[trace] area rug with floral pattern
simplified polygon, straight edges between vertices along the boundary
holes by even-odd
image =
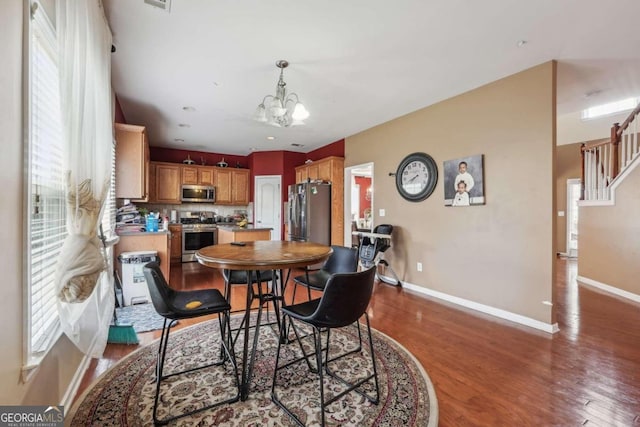
[[[380,394],[379,404],[374,405],[357,393],[350,392],[326,408],[326,426],[422,426],[435,427],[438,423],[438,407],[434,388],[426,372],[417,360],[401,345],[379,331],[372,330]],[[76,401],[66,417],[66,426],[153,426],[152,416],[155,388],[155,368],[158,345],[157,341],[130,354],[96,380]],[[271,400],[271,387],[278,343],[278,336],[273,326],[261,326],[248,400],[220,406],[175,421],[172,425],[189,426],[295,426],[294,421]],[[170,377],[162,382],[158,416],[162,418],[188,411],[225,398],[235,391],[231,363]],[[164,369],[166,373],[206,364],[220,356],[220,337],[217,320],[211,320],[171,333],[167,358]],[[307,425],[320,425],[318,376],[310,372],[307,363],[301,362],[278,372],[278,397]],[[372,371],[371,360],[366,338],[366,327],[362,326],[364,344],[361,350],[331,363],[332,370],[348,379],[362,378]],[[331,331],[330,356],[355,348],[359,342],[357,327],[352,326]],[[302,353],[298,344],[294,342],[282,346],[280,365]],[[325,399],[340,392],[341,384],[325,377]],[[240,358],[243,337],[240,333],[235,348]],[[241,318],[234,315],[231,325],[237,327]],[[368,393],[375,389],[370,381],[364,386]],[[305,348],[311,348],[311,341],[307,338]],[[253,340],[253,328],[249,338]]]

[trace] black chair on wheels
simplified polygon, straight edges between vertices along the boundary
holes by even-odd
[[[280,365],[280,354],[283,342],[279,341],[272,384],[271,399],[300,425],[304,425],[300,419],[283,403],[276,393],[277,379],[279,371],[288,369],[302,361],[306,361],[312,372],[318,375],[320,390],[321,426],[325,424],[325,407],[352,391],[356,391],[374,404],[379,403],[379,389],[371,329],[366,311],[372,294],[376,269],[370,268],[363,271],[351,273],[338,273],[329,278],[321,298],[297,304],[282,307],[283,321],[288,318],[291,323],[303,356]],[[365,315],[372,366],[372,373],[354,382],[348,382],[337,373],[330,370],[329,365],[335,359],[329,359],[328,343],[331,329],[345,327],[357,321]],[[344,384],[347,388],[326,401],[325,401],[324,373]],[[310,355],[306,352],[302,342],[303,337],[294,322],[300,322],[313,328],[315,334],[305,336],[314,338],[314,353]],[[361,387],[372,379],[375,386],[375,396],[368,395]],[[326,332],[327,347],[323,348],[321,332]],[[315,356],[315,369],[311,368],[310,361]]]
[[[185,291],[177,291],[169,287],[157,263],[152,262],[145,265],[143,270],[154,308],[165,319],[159,345],[156,366],[156,390],[153,411],[154,425],[164,425],[177,419],[227,403],[238,401],[240,397],[240,386],[234,349],[232,344],[229,317],[231,307],[218,289],[212,289]],[[160,395],[161,381],[167,378],[213,366],[224,365],[227,361],[231,362],[237,392],[230,397],[202,407],[174,416],[158,419],[157,412]],[[194,318],[211,314],[218,314],[222,348],[220,360],[206,365],[167,374],[163,373],[170,331],[179,319]]]
[[[331,275],[338,273],[347,273],[357,271],[358,265],[358,250],[354,248],[332,245],[332,253],[321,268],[322,269],[312,272],[306,271],[304,275],[294,277],[294,285],[293,298],[295,303],[295,294],[297,285],[301,285],[307,287],[309,300],[311,299],[311,290],[323,291]]]

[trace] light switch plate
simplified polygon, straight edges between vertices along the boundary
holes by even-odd
[[[565,212],[563,211],[558,211],[558,215],[559,217],[563,217],[565,216]]]
[[[379,215],[380,217],[384,217],[386,213],[385,210],[386,209],[379,209]]]

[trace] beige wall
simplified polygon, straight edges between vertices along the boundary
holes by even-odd
[[[640,282],[638,278],[640,274],[640,221],[640,197],[638,197],[638,188],[640,188],[640,167],[636,167],[618,186],[615,193],[615,206],[580,206],[579,211],[579,242],[578,275],[640,296]]]
[[[385,255],[402,280],[454,296],[508,311],[546,323],[553,323],[552,309],[541,303],[552,299],[555,247],[555,190],[554,167],[555,133],[555,62],[549,62],[346,138],[345,149],[346,167],[374,161],[375,203],[375,224],[388,223],[395,225],[393,246]],[[432,196],[420,203],[407,202],[397,194],[393,177],[388,176],[406,155],[418,151],[426,152],[436,160],[441,175],[444,160],[484,153],[484,165],[486,205],[457,208],[444,206],[442,176]],[[423,262],[423,272],[416,272],[416,262]],[[379,209],[386,209],[386,217],[379,217]]]
[[[565,253],[567,241],[566,237],[567,229],[566,223],[567,217],[567,179],[581,179],[581,160],[580,149],[581,143],[575,144],[564,145],[556,147],[556,179],[557,201],[557,211],[563,211],[566,216],[557,218],[556,247],[556,252]]]
[[[3,36],[3,42],[0,46],[0,56],[4,60],[0,70],[0,132],[3,142],[2,155],[0,159],[0,180],[3,184],[2,199],[0,206],[0,216],[8,222],[0,230],[0,240],[3,244],[3,253],[0,259],[0,270],[2,274],[2,302],[0,306],[0,340],[2,347],[0,354],[0,404],[38,404],[42,405],[59,404],[81,360],[81,355],[65,337],[61,338],[49,353],[32,379],[26,385],[20,381],[23,358],[23,308],[23,249],[22,239],[23,221],[22,201],[23,187],[22,100],[22,60],[23,2],[19,0],[3,0],[0,4],[0,26]]]

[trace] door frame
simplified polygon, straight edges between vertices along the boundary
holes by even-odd
[[[575,254],[572,254],[570,246],[571,233],[571,229],[570,225],[574,208],[571,202],[571,187],[575,185],[580,185],[581,181],[579,178],[567,179],[566,196],[566,250],[566,257],[576,257],[578,251],[576,248]],[[575,208],[576,209],[580,208],[577,205]]]
[[[278,215],[276,223],[271,233],[271,240],[282,240],[282,231],[283,227],[282,220],[283,216],[282,189],[282,175],[256,175],[254,178],[254,210],[253,214],[254,216],[253,221],[257,217],[258,203],[257,203],[259,187],[258,182],[260,180],[277,180],[277,184],[279,189],[278,194],[278,199],[273,202]]]
[[[344,177],[344,210],[343,214],[344,232],[344,246],[350,247],[352,245],[351,224],[351,188],[354,181],[354,176],[353,172],[359,169],[367,168],[371,168],[371,188],[375,189],[374,178],[374,163],[372,162],[365,163],[351,166],[345,168]],[[371,196],[371,209],[372,213],[376,211],[374,209],[375,195],[375,191],[372,191]],[[373,230],[375,215],[372,215],[371,227]]]

